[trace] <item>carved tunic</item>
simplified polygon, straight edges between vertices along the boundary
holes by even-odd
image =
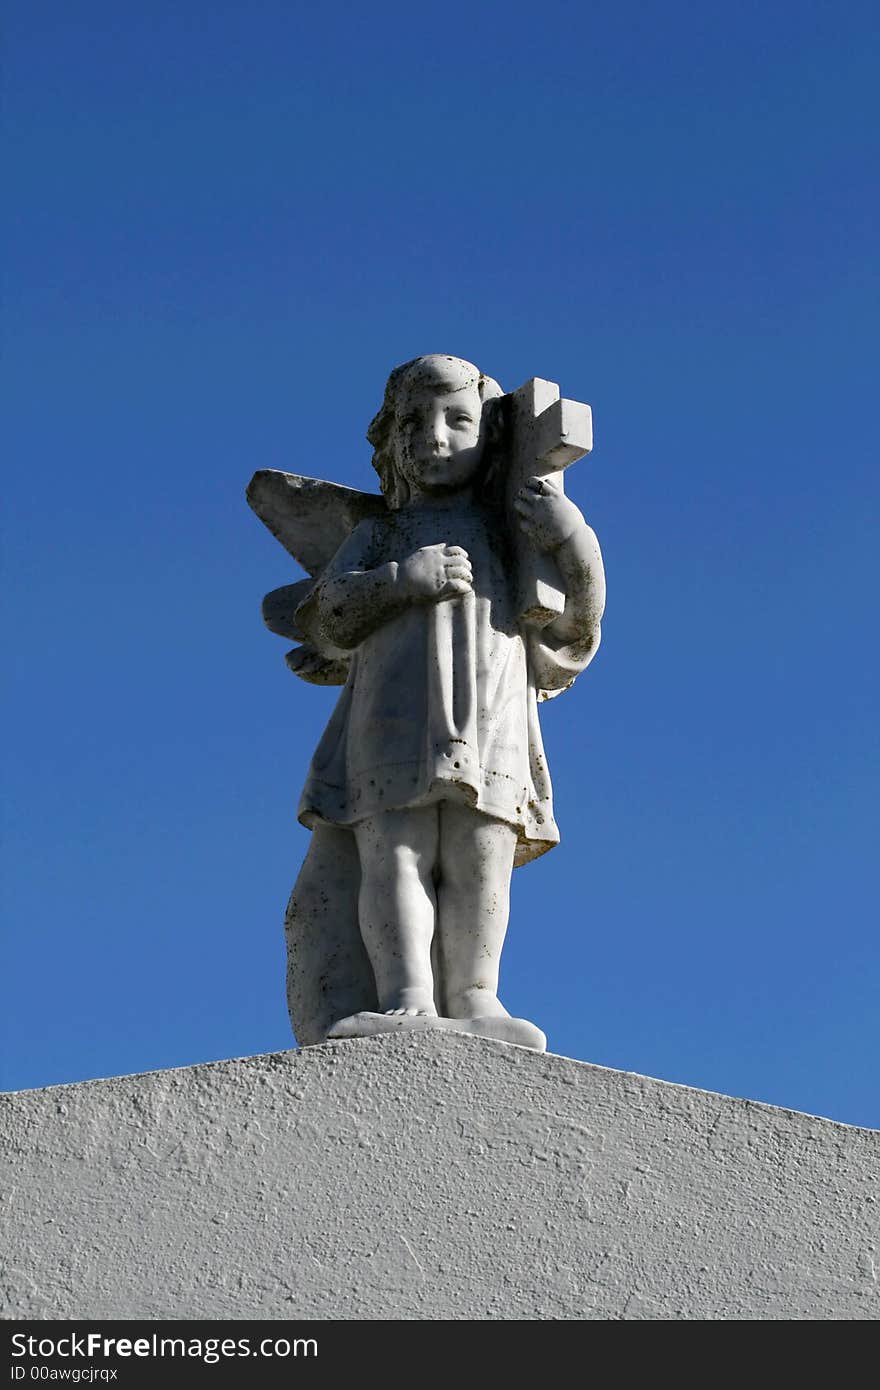
[[[510,563],[494,515],[478,507],[438,507],[422,504],[361,523],[334,557],[307,607],[304,621],[318,621],[332,639],[332,611],[327,612],[326,586],[333,580],[333,604],[358,601],[356,576],[436,543],[462,545],[470,555],[474,590],[454,599],[410,606],[374,629],[354,651],[348,680],[310,766],[299,808],[299,819],[311,829],[317,821],[345,827],[383,811],[454,798],[517,829],[516,864],[524,863],[551,848],[559,838],[537,712],[537,699],[567,687],[589,659],[588,650],[554,643],[544,634],[530,633],[525,641],[513,616]]]

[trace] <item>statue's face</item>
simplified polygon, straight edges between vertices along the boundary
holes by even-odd
[[[394,442],[396,466],[409,484],[413,497],[442,495],[465,488],[474,480],[483,456],[482,418],[483,406],[474,374],[447,370],[441,379],[416,379],[407,385],[398,407]]]

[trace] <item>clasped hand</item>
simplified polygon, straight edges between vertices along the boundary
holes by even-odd
[[[459,546],[438,543],[420,548],[398,564],[397,579],[406,594],[415,602],[427,603],[457,597],[472,589],[473,578],[471,564],[467,551]]]

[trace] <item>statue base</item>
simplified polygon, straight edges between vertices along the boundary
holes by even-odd
[[[332,1025],[326,1036],[327,1040],[367,1037],[385,1033],[439,1031],[463,1033],[521,1046],[543,1053],[547,1047],[547,1037],[537,1026],[524,1019],[505,1016],[491,1016],[468,1019],[458,1019],[421,1015],[400,1015],[363,1011],[344,1018]]]

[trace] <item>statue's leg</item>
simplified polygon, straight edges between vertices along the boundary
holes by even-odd
[[[445,1015],[455,1020],[507,1016],[507,1011],[497,998],[501,953],[508,924],[510,882],[517,834],[512,827],[458,803],[447,801],[441,803],[438,898],[438,925]]]
[[[347,1015],[377,1008],[375,984],[358,925],[359,859],[353,831],[319,823],[312,832],[311,843],[287,907],[285,926],[288,954],[287,995],[291,1021],[299,1045],[306,1046],[323,1041],[331,1023]]]
[[[431,951],[436,922],[436,899],[434,885],[438,830],[438,807],[432,806],[391,810],[363,820],[355,828],[361,871],[359,906],[360,929],[375,976],[380,1011],[387,1014],[436,1016]]]

